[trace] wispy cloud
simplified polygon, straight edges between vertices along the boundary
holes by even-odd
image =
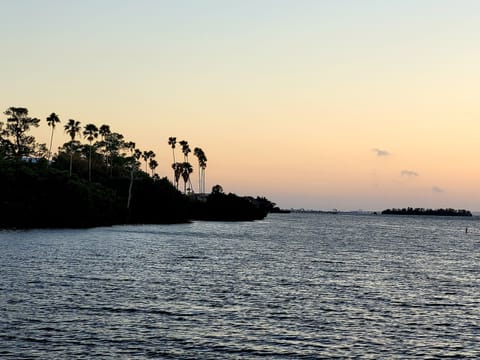
[[[437,186],[433,186],[432,188],[432,192],[435,193],[439,194],[440,193],[444,193],[445,191],[441,188]]]
[[[401,176],[410,177],[418,177],[419,175],[416,171],[406,170],[402,170],[401,172]]]
[[[375,148],[371,150],[376,153],[377,156],[381,157],[385,157],[390,156],[390,153],[386,150]]]

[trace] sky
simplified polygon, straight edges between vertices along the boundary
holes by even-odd
[[[480,1],[470,0],[174,0],[55,0],[0,0],[0,11],[3,15],[0,24],[0,107],[26,106],[31,114],[45,122],[32,132],[40,142],[49,142],[49,129],[44,120],[52,112],[57,113],[63,122],[74,119],[82,123],[107,124],[143,149],[156,151],[159,175],[171,177],[172,154],[167,142],[170,135],[202,148],[207,156],[207,190],[218,183],[227,191],[243,195],[265,196],[284,208],[359,210],[379,210],[392,207],[448,207],[480,210],[480,109],[478,98],[480,91]],[[55,133],[54,146],[59,146],[69,139],[60,129]]]

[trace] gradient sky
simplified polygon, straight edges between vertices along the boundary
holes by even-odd
[[[201,146],[208,157],[207,188],[220,183],[227,192],[266,196],[282,207],[325,209],[382,209],[388,207],[448,207],[480,210],[480,101],[480,1],[456,0],[317,0],[168,1],[74,0],[0,0],[2,19],[0,23],[0,107],[26,106],[31,114],[44,120],[51,112],[56,112],[64,122],[71,118],[83,123],[107,124],[142,148],[156,151],[161,176],[171,176],[171,151],[167,143],[169,135],[188,140],[192,147]],[[33,132],[41,142],[48,142],[48,127],[44,124]],[[59,128],[54,145],[60,145],[68,139]]]

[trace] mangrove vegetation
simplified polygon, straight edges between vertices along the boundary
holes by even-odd
[[[189,156],[192,152],[188,141],[169,136],[164,145],[172,148],[172,164],[163,167],[172,169],[172,181],[157,174],[157,169],[162,165],[157,162],[155,152],[149,149],[140,149],[135,143],[105,124],[99,126],[92,123],[82,124],[80,120],[71,119],[63,120],[55,113],[51,113],[44,121],[30,116],[27,107],[10,107],[4,113],[6,119],[0,123],[0,186],[3,195],[0,200],[0,228],[65,227],[87,227],[103,225],[134,223],[169,223],[184,222],[196,219],[233,221],[263,219],[276,205],[262,197],[241,197],[234,194],[225,194],[220,185],[214,186],[211,193],[206,193],[205,185],[207,158],[201,147],[194,147],[193,154],[197,159],[196,164],[192,164]],[[44,124],[51,128],[48,145],[41,143],[31,134],[31,130]],[[62,128],[68,140],[55,151],[52,147],[54,137],[58,136],[58,128]],[[191,177],[196,172],[198,176],[197,192]],[[178,147],[181,151],[182,157],[175,153]]]

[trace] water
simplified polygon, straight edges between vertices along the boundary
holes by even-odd
[[[197,222],[190,224],[162,226],[120,226],[83,230],[0,231],[0,358],[7,359],[175,358],[190,359],[407,358],[480,358],[480,222],[476,219],[298,214],[279,214],[255,223],[227,223]]]

